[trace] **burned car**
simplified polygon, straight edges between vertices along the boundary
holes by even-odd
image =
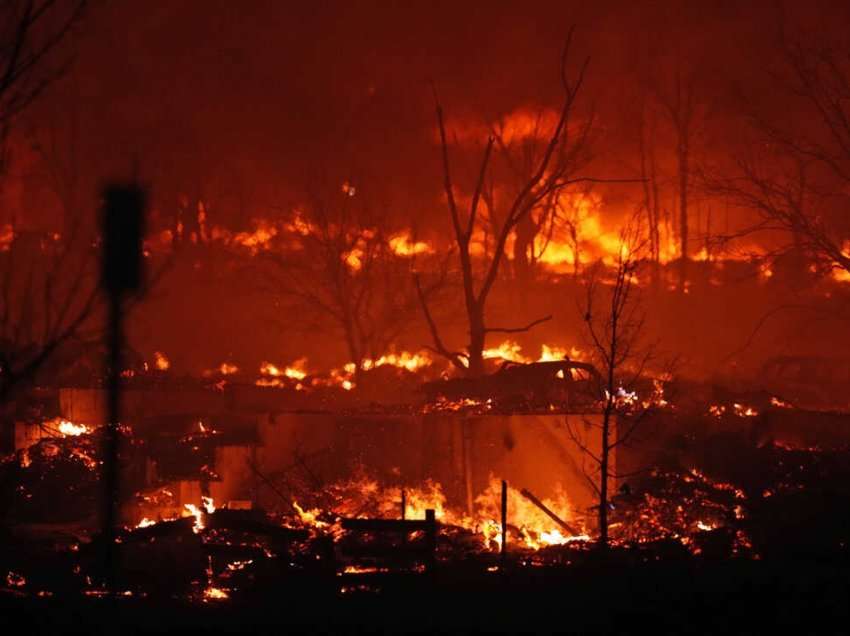
[[[591,364],[566,359],[558,361],[537,362],[526,364],[507,361],[494,373],[477,378],[454,378],[424,383],[422,390],[428,402],[448,401],[455,402],[467,399],[483,402],[490,401],[494,407],[508,409],[527,408],[536,409],[554,406],[564,409],[590,405],[601,399],[602,380],[598,372]]]
[[[816,409],[827,408],[844,408],[848,405],[846,398],[836,403],[836,396],[846,396],[850,381],[850,360],[845,359],[810,356],[789,356],[773,357],[762,366],[759,376],[760,387],[799,407]]]

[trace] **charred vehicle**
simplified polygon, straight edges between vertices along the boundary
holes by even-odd
[[[808,356],[779,356],[769,360],[762,366],[759,378],[760,387],[798,406],[805,408],[844,408],[848,405],[846,399],[836,401],[837,396],[846,396],[850,381],[850,360],[845,359]]]
[[[506,360],[496,373],[477,378],[455,378],[425,383],[422,388],[427,402],[473,400],[482,402],[491,401],[496,408],[525,408],[536,409],[556,406],[566,409],[592,405],[601,398],[601,377],[593,365],[568,359],[561,361],[549,361],[524,364]]]

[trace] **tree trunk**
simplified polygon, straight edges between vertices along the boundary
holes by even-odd
[[[608,489],[609,455],[610,447],[609,442],[610,420],[611,413],[610,400],[610,396],[603,415],[602,434],[602,442],[600,462],[599,515],[598,519],[599,523],[599,547],[606,550],[608,546]]]
[[[687,132],[683,131],[679,133],[680,138],[678,151],[679,189],[680,231],[680,249],[681,253],[680,270],[680,287],[684,291],[687,281],[689,256],[688,255],[688,185],[689,177]]]
[[[516,228],[514,233],[513,258],[515,275],[520,285],[525,285],[530,281],[532,273],[532,253],[534,239],[537,233],[538,229],[530,213],[521,219]]]
[[[469,316],[470,333],[469,334],[470,338],[468,350],[469,359],[468,376],[472,378],[477,378],[484,375],[483,353],[485,341],[485,329],[483,316],[483,312],[479,312]]]

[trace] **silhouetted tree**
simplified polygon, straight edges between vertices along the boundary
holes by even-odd
[[[577,177],[571,172],[575,164],[569,158],[575,155],[577,142],[570,125],[577,99],[583,85],[589,59],[583,61],[574,77],[568,76],[567,65],[573,33],[571,28],[564,48],[561,63],[561,79],[564,97],[556,122],[543,149],[504,210],[498,214],[498,221],[493,231],[493,249],[490,256],[482,258],[483,272],[478,275],[470,247],[474,234],[480,223],[480,205],[484,196],[493,148],[497,140],[493,134],[488,138],[467,213],[463,215],[458,204],[450,161],[448,140],[441,103],[437,100],[436,113],[441,145],[445,192],[461,274],[469,340],[464,351],[452,351],[445,345],[425,297],[420,279],[416,280],[421,305],[432,335],[433,351],[449,360],[457,369],[474,378],[484,373],[483,353],[487,336],[492,333],[514,333],[527,331],[552,317],[547,316],[518,327],[496,327],[488,325],[485,317],[487,301],[506,257],[505,250],[509,238],[523,220],[556,193],[573,183],[597,181],[588,177]]]
[[[344,339],[349,359],[360,373],[365,359],[380,357],[400,334],[416,313],[417,301],[411,284],[413,259],[396,255],[391,248],[385,231],[388,219],[368,206],[362,191],[347,185],[333,193],[312,194],[308,205],[297,208],[287,225],[288,236],[294,243],[268,252],[267,256],[274,264],[272,279],[274,287],[320,325],[329,323]]]
[[[612,270],[599,261],[586,273],[584,302],[580,307],[593,362],[600,371],[601,424],[584,419],[589,429],[598,429],[599,443],[594,443],[567,424],[567,431],[573,441],[591,461],[593,468],[585,474],[598,499],[598,518],[599,546],[608,547],[608,516],[610,503],[609,480],[618,477],[611,465],[612,452],[630,439],[642,420],[647,408],[632,390],[643,375],[653,349],[643,345],[644,313],[640,302],[637,275],[640,264],[646,256],[648,242],[635,215],[620,234],[619,245]],[[624,416],[617,422],[618,413]]]
[[[500,180],[506,184],[509,199],[522,190],[538,166],[557,119],[550,111],[540,109],[535,114],[524,114],[532,120],[523,122],[523,130],[516,130],[516,124],[504,118],[493,124],[491,134],[495,141],[497,165],[505,175]],[[522,291],[532,280],[536,263],[545,252],[556,230],[576,231],[570,209],[561,198],[568,184],[556,184],[528,213],[521,216],[513,231],[512,265],[517,283]],[[571,143],[560,144],[551,160],[553,171],[572,175],[587,165],[591,159],[590,146],[595,119],[592,113],[573,127]],[[497,236],[501,225],[498,210],[501,203],[495,195],[491,176],[491,187],[482,191],[489,217],[494,220],[492,231]]]
[[[736,236],[768,230],[784,232],[791,239],[782,249],[797,249],[826,270],[837,268],[850,272],[850,253],[847,242],[850,232],[845,213],[850,181],[850,49],[830,43],[827,38],[813,43],[783,35],[781,41],[782,69],[772,75],[786,106],[782,113],[769,115],[748,105],[744,109],[754,137],[746,150],[737,155],[737,174],[707,177],[708,185],[713,191],[757,212],[760,220],[740,231]]]
[[[89,260],[80,245],[81,220],[78,207],[70,202],[70,189],[76,188],[76,181],[50,184],[60,199],[64,221],[61,234],[21,231],[13,222],[4,228],[5,244],[0,252],[0,406],[8,401],[14,390],[32,379],[61,346],[72,339],[90,314],[95,298],[95,291],[89,285]],[[24,0],[12,1],[0,5],[0,127],[4,149],[14,120],[53,82],[63,74],[66,64],[55,61],[53,54],[82,14],[86,4],[83,0],[71,2]]]
[[[689,233],[690,229],[689,212],[690,193],[692,178],[692,143],[694,135],[695,121],[698,106],[695,97],[695,83],[692,74],[684,72],[676,67],[672,80],[666,86],[656,75],[650,85],[652,91],[674,133],[676,150],[678,210],[679,224],[680,268],[680,287],[684,290],[687,282],[689,257]],[[651,204],[657,203],[649,199]]]

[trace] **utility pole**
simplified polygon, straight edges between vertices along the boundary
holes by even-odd
[[[108,357],[108,416],[106,426],[104,457],[104,490],[103,535],[106,547],[104,556],[108,591],[114,594],[116,590],[115,530],[119,495],[119,445],[120,399],[123,342],[124,338],[123,305],[126,294],[142,289],[143,275],[142,241],[144,233],[144,213],[147,193],[139,186],[134,184],[107,186],[103,193],[102,239],[103,247],[101,284],[108,297],[109,311],[109,322],[107,334]]]

